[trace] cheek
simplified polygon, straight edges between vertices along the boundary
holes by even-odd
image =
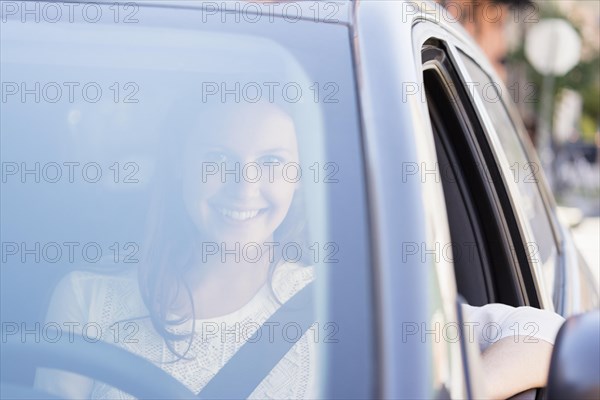
[[[283,219],[287,213],[289,209],[294,196],[295,191],[297,187],[297,184],[285,182],[280,182],[276,183],[270,184],[262,191],[265,198],[275,210],[277,214]]]
[[[184,176],[182,193],[187,209],[190,214],[196,214],[200,212],[203,207],[205,202],[220,191],[222,185],[218,180],[212,179],[207,179],[206,182],[202,182],[201,177],[190,176]]]

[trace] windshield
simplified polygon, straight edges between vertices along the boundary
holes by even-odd
[[[12,341],[54,343],[74,332],[90,343],[105,342],[147,359],[197,394],[201,393],[247,343],[260,340],[260,331],[285,350],[266,351],[235,359],[244,377],[225,376],[231,388],[238,379],[252,380],[245,392],[223,392],[233,397],[308,398],[330,397],[333,383],[342,380],[348,393],[370,393],[373,365],[365,198],[356,96],[347,26],[281,18],[224,18],[228,10],[94,4],[94,9],[54,22],[23,17],[21,10],[3,13],[1,57],[2,61],[1,141],[2,169],[2,243],[1,296],[2,346]],[[99,380],[17,361],[2,379],[68,398],[127,398],[122,390]],[[310,301],[302,308],[285,306],[302,293],[309,293]],[[269,366],[264,374],[250,372],[259,360]],[[113,16],[94,21],[91,11]],[[276,311],[295,311],[288,319]],[[36,3],[44,18],[45,3]],[[348,357],[362,361],[348,364]]]

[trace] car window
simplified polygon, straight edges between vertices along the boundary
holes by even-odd
[[[452,263],[454,267],[458,292],[472,305],[480,306],[490,303],[499,302],[516,306],[528,301],[523,296],[521,284],[517,271],[516,256],[511,250],[512,242],[506,220],[501,210],[502,203],[496,188],[492,183],[495,171],[493,164],[489,164],[489,156],[484,146],[480,146],[481,130],[469,105],[465,89],[459,82],[454,66],[448,57],[445,44],[432,40],[423,48],[424,72],[424,84],[429,114],[433,130],[440,179],[443,187],[452,244]]]
[[[278,359],[252,390],[252,397],[300,398],[371,397],[375,379],[369,248],[356,93],[348,29],[345,25],[305,23],[278,17],[260,19],[232,18],[231,11],[155,6],[136,6],[135,24],[116,23],[111,19],[91,23],[85,15],[56,23],[37,23],[12,14],[3,25],[1,43],[2,79],[1,128],[2,178],[1,205],[2,223],[1,316],[4,342],[53,341],[52,330],[66,333],[69,326],[92,342],[102,340],[148,359],[197,394],[276,310],[310,285],[314,286],[312,323],[307,326],[293,320],[268,332],[295,347]],[[42,390],[100,398],[115,398],[123,394],[109,385],[43,369],[37,371],[19,358],[4,378]],[[93,5],[104,15],[113,15],[115,5]],[[249,371],[259,360],[249,358],[241,364]]]
[[[473,81],[469,85],[469,91],[477,93],[481,99],[485,110],[479,110],[489,116],[494,130],[500,141],[501,145],[498,149],[504,156],[500,162],[500,168],[506,180],[516,183],[516,189],[510,192],[514,200],[514,207],[520,208],[526,218],[531,231],[531,239],[527,245],[530,260],[540,278],[539,282],[541,292],[553,297],[555,277],[558,260],[557,247],[554,236],[553,231],[544,202],[540,193],[539,182],[541,172],[541,165],[529,159],[513,123],[507,111],[501,95],[501,86],[493,81],[471,58],[459,52]]]

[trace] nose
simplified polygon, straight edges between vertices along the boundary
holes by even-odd
[[[235,174],[228,176],[225,182],[226,190],[229,195],[240,200],[258,197],[260,193],[261,180],[257,178],[256,174],[248,169],[242,167],[237,170]]]
[[[229,194],[239,199],[243,199],[252,198],[258,197],[260,192],[260,184],[248,182],[242,177],[239,182],[235,182],[227,185],[227,189]]]

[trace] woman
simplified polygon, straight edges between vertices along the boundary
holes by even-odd
[[[181,149],[163,149],[165,156],[150,212],[148,256],[137,272],[133,271],[107,276],[78,271],[68,274],[58,286],[50,306],[47,319],[54,322],[79,321],[83,324],[92,321],[100,325],[107,341],[113,342],[115,330],[123,333],[116,344],[155,363],[197,394],[251,335],[252,329],[262,324],[286,301],[313,279],[313,270],[302,260],[288,261],[280,249],[289,242],[305,248],[300,184],[286,174],[285,166],[299,164],[298,146],[294,122],[282,108],[273,104],[258,103],[242,105],[220,105],[201,115],[193,133],[184,139],[183,158],[179,156]],[[310,340],[312,333],[307,331],[256,389],[251,398],[315,398],[315,340]],[[70,398],[131,398],[126,394],[99,382],[67,373],[39,370],[35,385],[54,394]],[[181,165],[173,164],[173,160],[181,160]],[[125,340],[125,332],[132,334]]]

